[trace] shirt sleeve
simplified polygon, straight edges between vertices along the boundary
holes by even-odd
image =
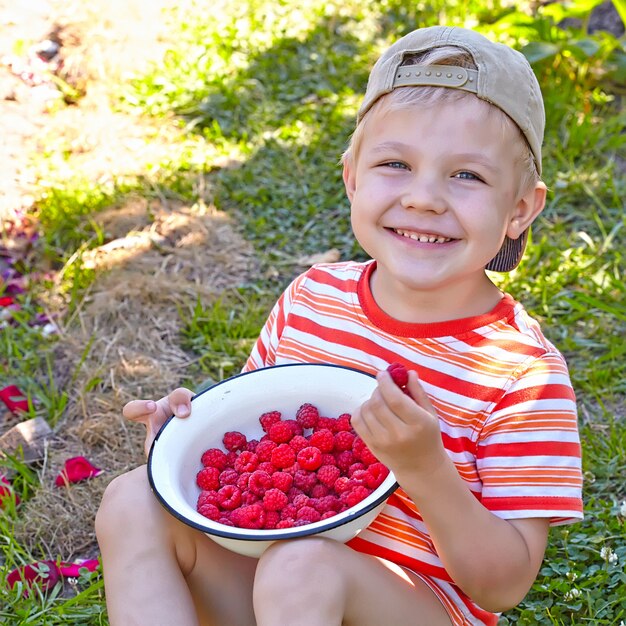
[[[307,276],[303,273],[293,281],[281,295],[272,309],[265,323],[246,363],[241,371],[245,372],[275,365],[278,346],[291,309],[300,287]]]
[[[581,449],[577,421],[576,400],[564,359],[558,352],[548,352],[532,360],[514,380],[483,426],[477,445],[477,470],[483,484],[481,502],[494,514],[507,520],[534,517],[549,517],[551,525],[571,523],[583,519]]]

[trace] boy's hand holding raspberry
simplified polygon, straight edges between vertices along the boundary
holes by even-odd
[[[443,447],[437,414],[422,386],[415,371],[408,371],[400,364],[392,364],[386,371],[382,371],[377,375],[378,385],[370,398],[353,413],[351,424],[377,458],[393,471],[401,484],[408,477],[409,482],[415,480],[416,475],[427,475],[436,469],[448,458]]]

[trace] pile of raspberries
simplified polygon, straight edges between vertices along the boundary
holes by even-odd
[[[335,418],[321,416],[314,405],[305,402],[297,411],[294,419],[285,419],[278,410],[264,413],[258,418],[264,433],[260,440],[246,438],[240,431],[226,432],[223,437],[223,449],[214,447],[206,450],[201,457],[203,468],[197,474],[196,481],[201,490],[197,503],[197,511],[209,519],[225,525],[251,529],[274,529],[298,527],[329,518],[354,506],[365,498],[385,480],[389,471],[372,453],[351,427],[351,415],[344,413]]]

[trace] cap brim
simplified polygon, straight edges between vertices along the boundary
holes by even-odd
[[[500,272],[508,272],[514,269],[521,262],[528,239],[529,229],[527,229],[518,239],[512,239],[507,236],[501,248],[495,257],[487,264],[486,269],[491,271]]]

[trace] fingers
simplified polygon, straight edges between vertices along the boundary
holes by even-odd
[[[409,371],[409,378],[407,386],[409,392],[411,396],[417,404],[434,416],[436,416],[436,412],[419,379],[417,372],[413,371]]]
[[[167,399],[170,411],[172,413],[177,417],[182,418],[189,416],[191,412],[191,398],[195,395],[192,391],[186,388],[181,388],[176,389],[168,395]]]
[[[122,409],[122,413],[125,418],[131,420],[145,423],[149,418],[153,414],[157,411],[157,403],[152,400],[134,400],[127,403]]]

